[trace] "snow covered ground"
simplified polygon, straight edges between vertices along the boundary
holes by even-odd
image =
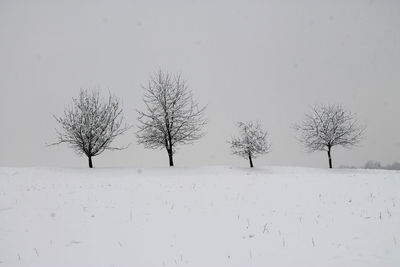
[[[218,266],[308,266],[400,266],[400,172],[376,170],[337,170],[282,167],[271,167],[248,169],[221,167],[203,167],[202,168],[112,169],[0,168],[0,266],[66,266],[70,267],[131,266]]]

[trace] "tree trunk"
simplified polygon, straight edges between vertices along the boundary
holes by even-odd
[[[92,156],[88,156],[89,166],[89,168],[93,168],[92,160]]]
[[[329,168],[332,168],[332,164],[331,153],[331,149],[329,146],[328,150],[327,154],[328,153],[329,164]]]
[[[171,150],[167,150],[169,158],[169,164],[170,168],[172,166],[174,166],[173,160],[173,156],[172,149]]]
[[[249,160],[251,169],[252,168],[254,167],[253,164],[251,155],[249,153]]]

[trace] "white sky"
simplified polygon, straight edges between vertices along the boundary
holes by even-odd
[[[160,67],[173,72],[181,71],[200,103],[207,104],[207,136],[192,145],[180,148],[175,157],[175,166],[226,165],[247,166],[247,161],[231,155],[226,140],[236,133],[236,122],[242,120],[260,120],[269,131],[273,152],[255,160],[255,165],[296,165],[327,167],[327,156],[323,153],[308,154],[295,139],[291,125],[301,120],[309,105],[320,103],[338,103],[358,114],[359,120],[368,124],[366,136],[360,147],[353,150],[336,149],[333,153],[334,165],[361,165],[371,159],[387,163],[400,159],[400,1],[106,1],[14,1],[1,0],[0,8],[0,166],[40,166],[87,167],[87,158],[78,158],[68,146],[49,147],[45,145],[56,140],[55,129],[57,125],[51,114],[61,115],[65,106],[78,94],[80,88],[100,89],[106,94],[108,89],[123,100],[127,123],[136,124],[136,109],[143,109],[141,84],[146,83],[150,73]],[[119,144],[132,143],[126,151],[107,151],[94,159],[95,166],[168,166],[168,159],[165,151],[143,149],[136,141],[133,129],[115,142]]]

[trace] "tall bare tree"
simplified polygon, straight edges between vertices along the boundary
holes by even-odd
[[[99,92],[94,92],[86,90],[81,90],[78,98],[73,98],[73,102],[71,106],[65,108],[63,116],[58,117],[54,116],[61,128],[60,132],[57,129],[58,141],[50,145],[57,145],[63,143],[67,143],[79,155],[85,154],[88,158],[90,168],[93,168],[92,157],[96,156],[107,150],[119,150],[127,147],[112,147],[111,143],[117,136],[121,135],[129,129],[128,125],[123,125],[123,111],[120,105],[120,100],[110,94],[108,99],[100,99]]]
[[[305,119],[299,124],[295,124],[294,128],[299,134],[298,138],[300,142],[302,142],[309,152],[320,151],[327,151],[329,163],[329,168],[332,168],[331,149],[336,146],[341,146],[346,148],[350,148],[358,145],[361,140],[366,127],[359,123],[355,115],[338,105],[317,105],[312,108],[310,113],[305,114]]]
[[[259,156],[270,152],[271,146],[267,139],[267,131],[263,130],[259,122],[253,123],[255,122],[239,122],[238,125],[240,133],[239,137],[232,137],[228,142],[231,146],[232,153],[248,159],[250,164],[251,169],[253,166],[253,159]]]
[[[147,86],[142,86],[145,91],[143,100],[146,106],[145,111],[138,111],[139,116],[138,118],[139,122],[137,134],[138,143],[143,144],[145,148],[158,149],[166,149],[169,160],[169,165],[173,167],[173,156],[178,145],[192,143],[204,135],[202,129],[206,122],[204,118],[204,113],[205,107],[199,107],[198,103],[193,99],[192,93],[188,88],[186,81],[182,79],[180,74],[174,75],[164,71],[160,70],[152,75]]]

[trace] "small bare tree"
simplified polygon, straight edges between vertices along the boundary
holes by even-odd
[[[126,125],[122,125],[123,119],[122,109],[117,98],[110,94],[107,100],[100,99],[99,92],[90,92],[87,90],[81,90],[78,99],[73,98],[73,105],[64,109],[64,115],[60,117],[53,116],[61,127],[61,131],[57,131],[58,141],[50,145],[57,145],[63,143],[67,143],[79,155],[85,154],[88,158],[90,168],[93,168],[92,157],[99,155],[105,150],[120,150],[127,147],[112,147],[111,144],[115,137],[121,135],[130,128]]]
[[[202,129],[206,122],[204,118],[204,113],[205,107],[199,108],[198,103],[193,100],[192,93],[188,89],[186,81],[181,78],[181,75],[172,75],[167,72],[160,70],[151,76],[150,80],[147,86],[142,86],[145,91],[143,100],[146,106],[145,111],[138,111],[139,116],[138,120],[139,122],[137,136],[139,144],[143,144],[145,148],[158,149],[166,149],[169,159],[169,165],[173,167],[173,155],[176,151],[177,145],[192,143],[200,138],[204,135]]]
[[[317,105],[312,108],[311,112],[305,115],[305,119],[299,124],[295,124],[294,128],[299,134],[298,138],[300,142],[302,142],[309,152],[320,151],[327,151],[329,163],[329,168],[332,168],[331,149],[336,146],[341,146],[346,148],[350,148],[358,145],[365,130],[365,126],[360,125],[354,114],[345,110],[340,105]]]
[[[250,165],[251,169],[253,167],[253,163],[252,159],[264,154],[270,152],[271,146],[267,140],[267,131],[263,130],[259,122],[248,122],[244,123],[239,121],[238,125],[240,132],[240,137],[232,137],[228,143],[231,144],[231,149],[233,154],[238,155],[245,158],[249,160]]]

